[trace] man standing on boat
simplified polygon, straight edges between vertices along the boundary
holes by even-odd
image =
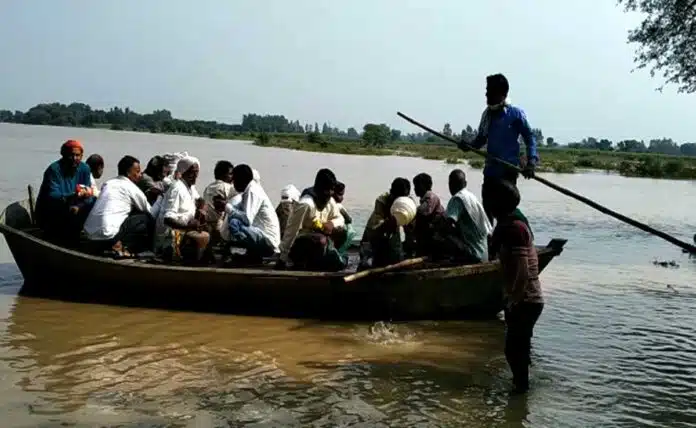
[[[524,177],[533,178],[535,167],[539,160],[535,138],[530,125],[523,110],[510,104],[507,98],[509,90],[509,84],[505,76],[501,74],[487,76],[486,97],[488,106],[483,113],[481,119],[475,139],[470,142],[463,141],[458,146],[464,151],[469,150],[469,146],[479,149],[486,145],[488,154],[517,166],[520,166],[520,145],[519,139],[521,135],[526,147],[527,163],[522,171]],[[495,161],[487,159],[484,171],[484,178],[482,188],[482,203],[488,217],[492,224],[491,203],[497,197],[495,189],[500,181],[506,181],[516,184],[518,173]]]

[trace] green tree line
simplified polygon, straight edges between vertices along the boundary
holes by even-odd
[[[306,141],[324,145],[333,140],[359,142],[369,146],[382,147],[392,142],[430,144],[444,144],[438,137],[426,132],[404,133],[385,124],[367,123],[359,131],[353,127],[343,130],[328,123],[301,123],[297,120],[291,120],[282,115],[244,114],[240,124],[229,124],[213,121],[175,119],[169,110],[164,109],[145,114],[140,114],[128,108],[113,107],[108,110],[95,109],[85,103],[46,103],[37,105],[24,112],[20,111],[0,110],[0,122],[40,125],[89,127],[104,127],[116,130],[128,130],[158,133],[173,133],[204,136],[215,138],[227,138],[247,134],[274,133],[311,135]],[[588,137],[579,142],[568,143],[568,148],[637,153],[654,153],[676,155],[696,156],[696,143],[687,143],[680,145],[667,138],[651,140],[647,143],[636,140],[626,140],[615,143],[606,139]],[[472,140],[476,135],[476,129],[468,125],[458,133],[454,132],[450,123],[444,123],[442,134],[457,139]],[[561,146],[553,137],[545,137],[541,129],[535,128],[533,132],[539,147],[556,148]]]

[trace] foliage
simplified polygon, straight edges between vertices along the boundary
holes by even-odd
[[[263,132],[258,134],[257,138],[255,139],[255,143],[260,146],[266,146],[270,145],[271,141],[270,135],[265,132]]]
[[[626,11],[639,12],[645,15],[643,20],[639,26],[629,32],[628,41],[638,45],[634,59],[639,69],[650,68],[651,77],[660,72],[666,84],[673,84],[677,85],[679,92],[692,93],[696,91],[696,55],[694,55],[694,46],[696,46],[696,2],[689,0],[618,0],[618,4],[623,5]]]
[[[328,142],[326,138],[322,134],[314,132],[307,134],[307,141],[308,143],[317,145],[320,147],[324,148],[328,147]]]
[[[379,147],[383,147],[391,141],[391,136],[392,136],[390,128],[385,124],[379,124],[369,123],[364,126],[363,131],[362,139],[366,145],[370,146]]]

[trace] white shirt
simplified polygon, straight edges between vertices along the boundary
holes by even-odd
[[[94,176],[90,172],[90,174],[92,193],[94,197],[99,197],[100,193],[100,188]]]
[[[277,252],[279,248],[281,238],[279,221],[273,205],[270,199],[260,184],[255,181],[251,181],[248,185],[243,193],[237,196],[241,196],[241,201],[235,205],[231,203],[227,204],[226,211],[229,215],[233,210],[244,214],[248,220],[250,225],[259,229],[264,236],[271,242]]]
[[[151,208],[144,193],[129,179],[123,175],[104,182],[101,193],[84,224],[84,230],[90,240],[106,240],[113,239],[118,233],[122,224],[133,210],[145,213],[151,213]]]
[[[156,202],[159,206],[155,227],[156,240],[155,245],[155,249],[161,249],[171,243],[171,228],[163,220],[170,219],[183,223],[187,223],[194,218],[196,211],[195,201],[200,198],[195,186],[189,187],[183,180],[179,179],[174,181],[162,198]]]
[[[345,226],[344,217],[340,214],[338,205],[332,197],[322,211],[317,208],[314,199],[308,195],[300,198],[299,202],[296,204],[292,214],[289,218],[285,229],[281,246],[281,260],[287,263],[290,250],[294,242],[298,235],[312,231],[314,221],[317,220],[322,223],[331,222],[335,228]]]

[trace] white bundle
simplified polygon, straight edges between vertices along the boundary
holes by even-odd
[[[390,209],[391,216],[394,216],[399,226],[404,226],[409,224],[415,219],[417,207],[415,202],[412,198],[408,197],[398,197],[393,203]]]

